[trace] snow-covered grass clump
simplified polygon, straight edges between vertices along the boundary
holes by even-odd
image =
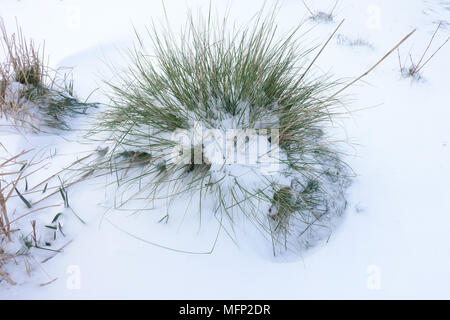
[[[50,128],[63,129],[69,129],[71,120],[74,115],[85,114],[89,108],[98,106],[96,104],[81,102],[75,96],[73,88],[73,82],[70,78],[71,73],[65,73],[61,70],[52,70],[45,60],[44,45],[38,46],[31,40],[25,39],[19,26],[16,33],[9,35],[2,20],[0,18],[0,30],[2,34],[1,45],[4,50],[5,59],[0,65],[0,118],[12,119],[11,123],[17,128],[27,131],[44,131]]]
[[[114,171],[119,185],[134,186],[135,193],[120,196],[119,206],[125,205],[127,199],[144,198],[150,202],[162,199],[172,200],[186,193],[197,193],[198,203],[186,203],[191,211],[212,212],[219,221],[228,221],[231,228],[237,216],[247,218],[272,241],[274,250],[298,250],[309,246],[327,234],[334,218],[342,214],[346,206],[344,192],[349,183],[346,169],[325,130],[337,113],[339,102],[330,90],[335,89],[336,83],[327,76],[312,75],[309,53],[314,49],[299,41],[298,28],[283,36],[278,34],[274,15],[266,17],[259,13],[249,25],[229,31],[227,19],[217,22],[210,16],[206,19],[190,20],[181,34],[177,35],[170,31],[159,32],[156,27],[148,32],[154,52],[146,50],[144,37],[136,31],[138,41],[131,53],[129,68],[121,74],[119,80],[111,83],[111,103],[90,134],[102,138],[101,159],[94,163],[94,168]]]

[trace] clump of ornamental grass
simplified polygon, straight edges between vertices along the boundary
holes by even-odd
[[[281,250],[296,250],[308,247],[330,234],[333,224],[346,208],[345,191],[350,182],[349,171],[342,160],[338,144],[327,135],[327,128],[341,112],[339,93],[366,75],[376,66],[340,90],[330,76],[313,74],[312,65],[330,40],[332,35],[318,53],[311,57],[311,53],[315,48],[300,40],[299,27],[284,35],[278,34],[274,14],[264,17],[260,12],[248,26],[229,31],[226,19],[216,24],[210,15],[206,20],[191,18],[181,33],[177,35],[169,31],[159,32],[155,26],[147,31],[153,51],[147,51],[145,37],[136,30],[137,44],[130,53],[130,63],[126,72],[120,74],[117,81],[108,83],[111,89],[111,102],[89,135],[102,141],[98,160],[93,163],[94,168],[112,171],[118,185],[125,188],[116,204],[119,209],[133,199],[144,199],[149,202],[165,201],[163,205],[170,204],[175,200],[187,201],[183,207],[192,212],[211,212],[233,234],[233,225],[244,218],[254,224],[271,242],[275,253]]]
[[[11,119],[14,126],[34,131],[42,131],[46,128],[69,129],[69,121],[74,115],[85,114],[90,106],[95,108],[96,104],[82,102],[77,99],[73,91],[73,82],[69,73],[64,73],[62,69],[52,70],[45,58],[45,45],[39,46],[32,40],[27,40],[24,36],[20,27],[18,25],[16,33],[9,35],[2,19],[0,18],[1,42],[4,52],[5,60],[0,65],[0,118]]]

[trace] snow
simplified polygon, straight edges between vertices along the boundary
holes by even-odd
[[[357,176],[348,191],[348,206],[343,220],[326,242],[308,250],[298,257],[273,257],[269,245],[243,221],[238,221],[238,244],[221,231],[213,215],[202,211],[200,227],[198,213],[185,211],[189,196],[169,205],[162,201],[154,204],[154,210],[137,213],[113,209],[114,186],[105,187],[106,183],[114,182],[114,177],[105,176],[75,185],[68,190],[72,209],[87,223],[82,225],[68,209],[58,207],[34,216],[37,221],[48,223],[59,210],[64,210],[66,238],[58,240],[57,247],[73,239],[65,249],[44,264],[35,264],[30,277],[24,272],[23,264],[8,267],[7,271],[18,284],[13,286],[0,282],[1,299],[151,298],[156,299],[239,299],[356,298],[360,299],[427,298],[450,298],[450,161],[449,90],[446,76],[450,73],[450,46],[445,46],[423,70],[423,81],[412,81],[401,76],[397,53],[393,54],[363,80],[346,91],[351,113],[338,121],[335,128],[354,149],[345,159]],[[125,2],[95,1],[24,0],[20,1],[3,1],[0,14],[9,30],[13,30],[17,18],[26,36],[45,41],[50,60],[58,66],[74,66],[75,92],[84,99],[98,86],[104,89],[101,79],[113,77],[105,62],[112,62],[120,68],[126,61],[120,51],[129,47],[133,39],[132,23],[137,29],[149,24],[151,19],[165,20],[161,1],[129,1]],[[403,60],[410,52],[415,60],[419,59],[439,21],[444,21],[433,46],[443,42],[450,34],[450,2],[425,0],[372,1],[342,0],[335,10],[334,23],[320,23],[310,20],[305,23],[304,30],[313,29],[304,37],[313,43],[319,44],[327,39],[342,18],[346,19],[339,32],[352,42],[333,40],[316,62],[320,69],[349,80],[363,73],[415,27],[417,32],[399,49]],[[9,129],[0,132],[0,143],[12,154],[33,147],[46,154],[56,151],[42,175],[41,180],[94,150],[96,146],[83,143],[82,132],[59,135],[21,135]],[[286,0],[281,2],[278,19],[281,30],[289,30],[308,15],[301,1]],[[213,3],[219,13],[230,7],[230,18],[246,22],[264,2],[252,0]],[[182,26],[187,7],[208,9],[209,1],[165,1],[168,17],[174,30]],[[327,12],[333,7],[334,1],[309,1],[311,10]],[[97,90],[90,100],[105,102],[103,91]],[[41,260],[50,253],[33,250],[36,260]],[[372,45],[357,46],[357,39],[365,40]],[[157,222],[169,212],[168,224]],[[190,252],[179,252],[159,247],[153,244]],[[43,287],[38,286],[55,278],[54,282]],[[0,157],[7,157],[0,145]]]

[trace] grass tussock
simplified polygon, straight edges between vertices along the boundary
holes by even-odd
[[[273,14],[265,16],[260,12],[248,25],[229,30],[227,19],[217,20],[209,14],[206,18],[190,19],[180,34],[175,34],[168,29],[161,33],[155,25],[144,35],[136,31],[137,42],[130,54],[129,68],[109,85],[111,89],[111,103],[90,133],[90,137],[102,141],[98,159],[92,163],[94,169],[113,173],[119,186],[125,188],[117,202],[117,207],[125,206],[133,199],[145,199],[149,202],[188,199],[184,207],[201,215],[205,210],[213,213],[231,237],[237,220],[245,219],[255,226],[271,241],[274,251],[305,249],[328,235],[334,223],[346,208],[345,191],[350,182],[349,171],[343,162],[338,143],[327,135],[327,128],[342,112],[339,94],[369,73],[413,33],[409,35],[370,69],[347,85],[338,90],[339,82],[333,81],[329,75],[318,75],[313,65],[342,23],[337,28],[317,53],[299,35],[300,27],[294,28],[290,33],[282,35],[277,32],[275,9]],[[235,154],[245,154],[245,162],[227,161],[214,147],[218,145],[221,151],[224,144],[213,135],[204,134],[201,139],[196,138],[198,132],[213,132],[224,135],[228,129],[242,130],[230,141]],[[256,145],[260,146],[265,144],[271,145],[265,155],[269,161],[250,161],[250,151]],[[174,138],[181,131],[190,133],[187,142]],[[148,39],[152,47],[151,53],[146,46]]]
[[[8,34],[3,19],[0,18],[1,44],[4,50],[5,60],[0,65],[0,118],[11,119],[13,125],[18,128],[35,131],[42,131],[46,128],[70,129],[70,118],[78,114],[86,114],[88,108],[97,105],[78,101],[73,91],[73,82],[69,73],[65,73],[62,69],[54,70],[49,67],[49,63],[45,59],[45,45],[38,46],[33,40],[27,40],[24,36],[21,29],[17,24],[16,33]]]

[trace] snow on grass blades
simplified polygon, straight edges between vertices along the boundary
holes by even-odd
[[[0,142],[0,205],[0,283],[5,281],[11,286],[21,281],[14,278],[26,272],[29,276],[43,266],[39,265],[51,259],[63,249],[72,240],[64,225],[74,216],[81,223],[85,223],[75,211],[70,207],[68,194],[71,186],[88,178],[88,176],[74,177],[67,176],[66,170],[62,170],[42,180],[42,172],[46,170],[50,164],[49,159],[54,156],[45,152],[34,152],[30,149],[13,155],[9,153]],[[68,169],[78,163],[74,162]]]
[[[199,201],[186,203],[191,212],[212,212],[232,235],[233,224],[243,216],[253,223],[272,242],[274,251],[302,249],[329,235],[334,219],[342,214],[346,206],[344,192],[349,183],[347,171],[331,141],[324,130],[338,112],[339,100],[330,94],[337,84],[327,76],[312,76],[308,56],[315,48],[301,49],[298,33],[299,27],[284,36],[278,34],[274,14],[264,17],[261,12],[245,27],[229,32],[227,19],[216,24],[210,16],[205,20],[191,18],[181,34],[177,35],[171,32],[159,33],[155,27],[147,32],[154,51],[150,54],[146,48],[146,37],[136,31],[137,43],[131,53],[128,71],[119,75],[119,80],[109,84],[112,90],[111,103],[90,135],[101,139],[100,160],[93,165],[98,169],[105,169],[113,171],[118,184],[136,190],[130,196],[126,191],[119,197],[118,206],[124,205],[132,198],[145,198],[149,202],[164,199],[169,203],[188,194]]]
[[[44,131],[44,127],[68,130],[70,128],[69,119],[75,115],[86,114],[87,109],[96,106],[96,104],[81,102],[75,97],[73,90],[73,81],[69,79],[70,74],[65,74],[60,70],[51,70],[45,61],[44,48],[37,47],[33,41],[26,41],[19,26],[16,34],[8,35],[3,20],[0,20],[0,27],[2,34],[1,42],[5,52],[6,60],[0,66],[0,117],[11,118],[15,126],[36,131]]]

